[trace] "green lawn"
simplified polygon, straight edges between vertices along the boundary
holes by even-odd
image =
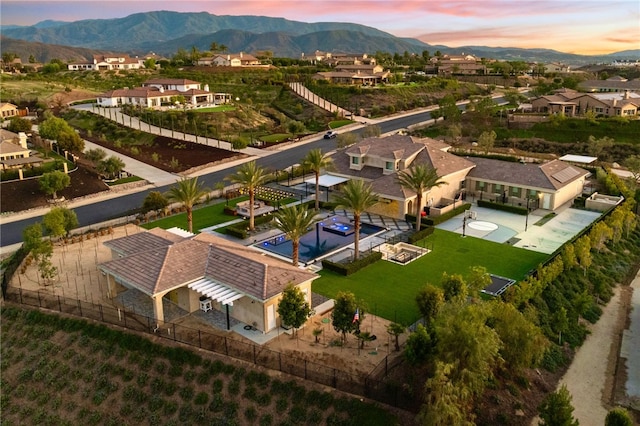
[[[334,129],[347,125],[354,123],[350,120],[334,120],[336,121],[332,121],[329,123],[329,127],[330,129]]]
[[[193,226],[194,232],[198,232],[198,230],[204,228],[238,219],[238,216],[232,216],[228,215],[223,212],[226,202],[221,202],[214,204],[194,209],[193,214]],[[146,229],[150,229],[158,227],[165,229],[174,227],[187,228],[186,212],[185,212],[140,225]],[[234,206],[239,202],[245,201],[249,197],[240,197],[229,201],[229,206]]]
[[[519,280],[523,279],[529,271],[546,259],[548,255],[471,237],[462,238],[459,234],[436,229],[433,235],[419,243],[433,250],[430,253],[415,261],[404,266],[385,261],[380,261],[350,276],[345,277],[326,270],[320,272],[321,277],[313,282],[313,291],[328,297],[335,297],[339,290],[349,290],[366,303],[368,311],[387,319],[409,325],[420,317],[415,301],[415,296],[420,287],[428,283],[439,285],[443,272],[451,274],[456,273],[466,276],[471,266],[484,266],[490,273]]]
[[[194,112],[210,113],[211,112],[222,112],[233,111],[237,108],[236,107],[231,105],[220,105],[215,107],[199,108],[193,109]]]

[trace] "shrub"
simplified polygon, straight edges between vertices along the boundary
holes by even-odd
[[[205,392],[199,392],[196,396],[194,400],[194,404],[199,405],[205,405],[208,401],[208,394]]]
[[[483,207],[512,213],[522,215],[527,215],[527,208],[525,207],[515,206],[507,204],[485,200],[477,200],[478,207]]]
[[[424,228],[419,231],[415,232],[411,235],[409,236],[408,241],[411,245],[426,238],[432,234],[434,234],[433,233],[435,229],[433,226],[426,226],[428,227]]]
[[[376,262],[382,259],[382,253],[378,252],[372,252],[371,254],[362,257],[357,260],[347,263],[335,263],[327,260],[323,260],[322,263],[323,267],[327,269],[338,273],[347,276],[352,274],[362,269],[367,266]]]

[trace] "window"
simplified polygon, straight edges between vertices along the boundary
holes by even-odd
[[[484,190],[485,186],[485,182],[477,181],[476,184],[476,190]]]
[[[385,169],[388,170],[394,170],[394,162],[388,161],[385,164]]]
[[[493,192],[497,194],[502,194],[503,190],[503,185],[499,184],[494,184],[494,190]]]
[[[356,165],[360,164],[359,163],[359,158],[357,157],[351,157],[351,164]]]
[[[521,196],[521,188],[516,187],[512,187],[511,190],[511,192],[512,196],[519,197]]]

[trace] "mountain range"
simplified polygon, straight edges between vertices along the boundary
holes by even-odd
[[[277,57],[300,58],[302,53],[308,54],[317,50],[333,52],[373,54],[377,52],[402,53],[406,52],[420,54],[424,51],[457,54],[464,53],[495,59],[549,62],[562,62],[573,65],[601,62],[609,62],[615,59],[637,59],[640,55],[640,50],[635,50],[595,56],[569,54],[549,49],[529,49],[475,46],[451,47],[428,44],[416,39],[400,37],[361,24],[328,22],[308,23],[278,18],[255,16],[220,16],[207,13],[183,13],[167,11],[158,11],[135,14],[118,19],[95,19],[65,22],[47,20],[32,26],[3,26],[0,30],[2,37],[2,50],[16,53],[24,60],[32,54],[43,63],[55,58],[66,60],[90,59],[86,51],[62,52],[60,46],[88,49],[96,53],[115,52],[143,55],[151,52],[170,57],[180,48],[188,50],[194,47],[207,52],[213,42],[227,46],[229,52],[253,52],[269,50]],[[45,53],[46,45],[56,45],[54,57]],[[34,42],[32,47],[19,41]]]

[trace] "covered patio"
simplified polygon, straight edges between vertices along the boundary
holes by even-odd
[[[346,182],[351,179],[330,175],[324,175],[320,175],[318,180],[318,184],[320,188],[320,193],[325,192],[326,196],[325,201],[329,202],[329,195],[333,188]],[[305,191],[308,192],[309,187],[314,188],[315,190],[316,181],[315,176],[304,180],[305,187]]]

